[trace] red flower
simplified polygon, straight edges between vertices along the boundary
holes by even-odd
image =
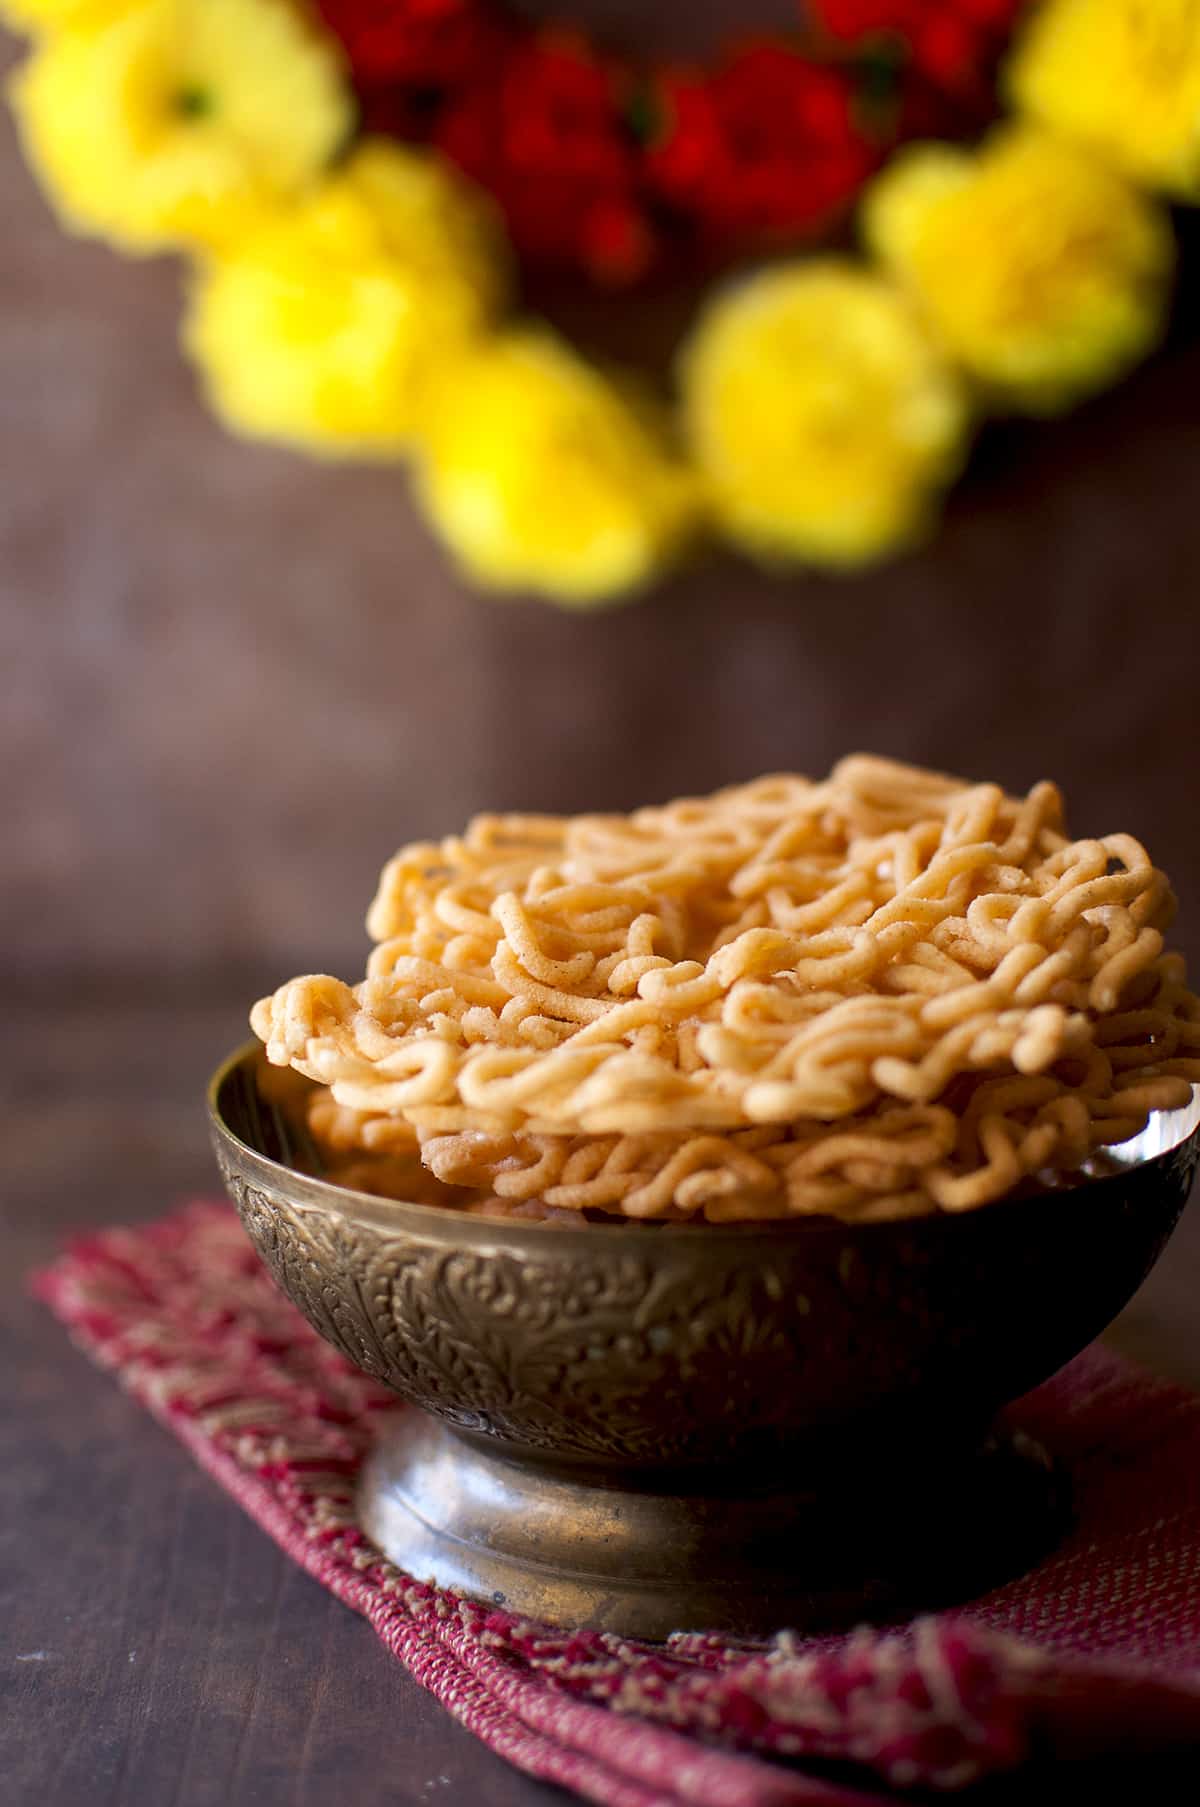
[[[713,71],[643,70],[594,53],[582,38],[530,27],[512,17],[498,0],[316,0],[323,18],[347,50],[367,129],[434,144],[495,196],[518,251],[538,263],[582,269],[604,283],[628,283],[679,254],[725,255],[763,242],[811,235],[848,206],[883,155],[906,136],[953,133],[977,124],[994,102],[990,81],[1000,44],[1024,0],[814,0],[828,40],[812,54],[782,43],[757,43],[727,56]]]
[[[635,146],[625,126],[622,77],[615,67],[591,55],[580,42],[553,34],[540,34],[513,47],[501,66],[459,95],[446,109],[433,133],[433,141],[466,172],[489,188],[504,212],[515,244],[539,263],[563,266],[580,264],[603,282],[626,282],[643,275],[655,256],[655,232],[639,195],[639,164]]]
[[[914,72],[936,87],[978,103],[987,86],[996,55],[1027,0],[814,0],[815,11],[829,34],[860,49],[879,39],[891,40]]]
[[[657,260],[659,248],[654,227],[638,197],[632,196],[597,200],[587,211],[580,225],[579,240],[581,262],[598,280],[610,286],[621,287],[635,282],[647,273]]]
[[[484,73],[510,31],[487,0],[317,0],[324,23],[343,45],[354,77],[359,89],[372,90],[394,83],[425,90],[445,88]]]
[[[659,92],[667,127],[648,153],[649,176],[672,205],[697,219],[706,235],[727,234],[750,238],[810,229],[855,194],[877,157],[853,118],[854,91],[849,75],[837,68],[818,65],[786,47],[766,44],[742,51],[711,76],[677,73],[664,79]]]
[[[958,14],[976,32],[1003,34],[1009,31],[1016,16],[1028,0],[812,0],[812,6],[820,21],[831,34],[845,41],[853,42],[890,32],[910,41],[923,33],[929,21],[939,15]]]

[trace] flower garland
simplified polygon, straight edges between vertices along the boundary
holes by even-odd
[[[579,34],[534,27],[490,0],[319,0],[319,14],[345,51],[367,129],[434,146],[494,197],[521,260],[580,270],[598,282],[619,287],[680,263],[712,263],[763,245],[817,236],[850,202],[899,141],[916,133],[976,126],[994,107],[991,73],[1024,0],[816,0],[806,35],[793,42],[753,42],[727,47],[711,69],[633,61],[597,51]]]
[[[970,148],[943,142],[887,151],[932,116],[948,131],[981,111],[981,80],[1017,10],[1015,0],[818,0],[826,60],[775,45],[730,52],[711,71],[640,70],[512,20],[478,0],[87,0],[0,0],[0,10],[36,35],[12,93],[27,153],[67,225],[139,253],[182,249],[193,259],[184,341],[215,409],[233,429],[333,456],[410,460],[425,513],[465,571],[479,583],[587,606],[642,588],[707,532],[769,562],[852,568],[903,550],[925,533],[987,412],[1055,413],[1119,378],[1153,346],[1166,318],[1175,248],[1163,195],[1200,200],[1200,0],[1045,0],[1020,24],[1000,78],[1016,114]],[[683,256],[710,259],[811,232],[858,191],[862,256],[785,257],[731,283],[704,307],[679,357],[676,410],[590,364],[546,328],[514,317],[509,249],[624,281]],[[889,99],[883,136],[863,135],[862,90],[870,68],[886,70]]]

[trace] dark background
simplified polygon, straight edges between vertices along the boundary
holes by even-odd
[[[325,467],[228,440],[200,406],[176,348],[180,278],[170,263],[137,264],[62,236],[22,166],[0,122],[0,765],[6,821],[0,935],[4,988],[5,1298],[0,1355],[15,1381],[0,1430],[0,1698],[8,1698],[0,1761],[13,1801],[204,1807],[210,1802],[405,1802],[537,1800],[407,1684],[363,1627],[301,1576],[21,1297],[22,1276],[73,1225],[144,1217],[213,1180],[199,1103],[206,1074],[243,1029],[250,1000],[297,969],[359,970],[363,915],[379,865],[401,840],[454,829],[476,808],[618,808],[787,766],[818,773],[849,748],[866,747],[1022,787],[1047,774],[1064,784],[1079,832],[1129,829],[1145,838],[1186,901],[1179,938],[1200,956],[1200,838],[1196,833],[1200,611],[1200,321],[1193,249],[1169,348],[1124,387],[1059,424],[993,428],[930,549],[865,578],[768,580],[729,558],[684,575],[639,606],[586,617],[468,594],[414,519],[399,471]],[[1186,1228],[1115,1334],[1125,1349],[1198,1383],[1195,1227]],[[647,25],[635,0],[594,0],[589,13]],[[712,0],[687,15],[701,35],[731,6]],[[639,319],[620,304],[612,328],[628,345]]]
[[[588,616],[469,594],[414,517],[400,470],[329,466],[229,439],[201,405],[176,347],[180,278],[172,262],[139,263],[64,236],[17,160],[6,121],[0,141],[0,458],[4,795],[10,810],[0,956],[28,984],[101,976],[115,984],[274,982],[309,963],[351,972],[362,965],[362,916],[381,862],[404,839],[452,830],[479,807],[617,808],[788,766],[817,774],[849,748],[866,747],[1022,787],[1047,774],[1064,784],[1079,832],[1126,828],[1145,837],[1200,916],[1200,844],[1194,831],[1200,505],[1200,256],[1189,254],[1175,342],[1134,380],[1059,423],[993,427],[929,549],[862,578],[762,577],[730,557],[679,577],[644,603]],[[640,314],[620,300],[586,310],[626,343],[636,339]],[[592,0],[591,10],[629,21],[633,0]],[[728,0],[707,0],[692,23],[701,35]]]

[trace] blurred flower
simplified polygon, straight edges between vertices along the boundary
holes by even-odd
[[[101,23],[131,10],[141,0],[0,0],[0,21],[15,30],[37,32],[83,23]]]
[[[647,154],[650,180],[671,204],[696,222],[705,236],[759,237],[817,230],[854,197],[879,155],[854,118],[855,86],[847,71],[819,64],[786,44],[760,43],[738,48],[713,72],[668,71],[654,95],[663,123]]]
[[[1009,87],[1018,106],[1044,122],[1103,151],[1135,179],[1191,200],[1200,200],[1200,0],[1051,0],[1039,8],[1020,40],[1009,69]]]
[[[487,0],[316,0],[318,14],[343,45],[355,77],[367,89],[398,82],[430,90],[491,72],[508,31]]]
[[[683,353],[683,405],[694,455],[710,483],[715,510],[730,538],[766,559],[796,559],[833,566],[855,567],[914,541],[928,521],[935,490],[956,472],[966,448],[967,412],[960,387],[923,332],[905,299],[889,283],[847,262],[830,258],[776,267],[712,302]]]
[[[1028,0],[812,0],[813,11],[829,33],[860,50],[880,44],[912,65],[933,86],[976,102],[986,90],[988,73],[998,48],[1011,31],[1015,18],[1028,4]]]
[[[438,382],[419,468],[420,492],[437,529],[471,577],[492,588],[533,590],[578,607],[614,599],[656,575],[687,537],[697,517],[696,485],[649,421],[612,383],[549,334],[530,330],[484,340],[472,354],[451,362]]]
[[[422,381],[434,360],[457,353],[463,341],[482,324],[502,297],[504,262],[488,204],[434,156],[367,139],[351,160],[305,200],[279,214],[245,243],[204,263],[195,277],[184,342],[203,374],[213,408],[237,431],[299,443],[324,453],[393,455],[412,439]]]
[[[654,227],[638,191],[639,165],[624,117],[625,98],[620,68],[593,54],[580,39],[547,31],[517,40],[474,81],[465,84],[451,97],[433,132],[433,143],[474,179],[487,186],[500,204],[512,238],[525,256],[548,267],[581,267],[599,283],[618,287],[642,277],[655,258]]]
[[[353,107],[336,49],[285,0],[144,0],[107,22],[85,22],[44,39],[14,81],[14,98],[27,153],[69,226],[110,238],[131,252],[148,252],[190,243],[217,244],[238,237],[264,204],[297,191],[320,171],[352,129]]]
[[[1012,126],[997,132],[977,153],[931,145],[899,155],[869,190],[863,214],[867,241],[884,264],[911,290],[946,349],[1001,400],[1034,413],[1053,412],[1114,380],[1150,349],[1164,320],[1174,250],[1169,225],[1159,208],[1087,152],[1036,127]]]

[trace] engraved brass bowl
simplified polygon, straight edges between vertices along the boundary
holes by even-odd
[[[294,1122],[273,1103],[256,1044],[225,1062],[209,1088],[214,1151],[248,1234],[283,1289],[325,1339],[423,1411],[402,1412],[365,1471],[360,1504],[370,1534],[407,1571],[532,1616],[654,1638],[697,1626],[737,1633],[823,1626],[962,1599],[1030,1562],[1055,1532],[1054,1483],[1020,1437],[990,1431],[997,1410],[1055,1372],[1111,1322],[1153,1265],[1183,1209],[1200,1151],[1200,1106],[1162,1116],[1098,1178],[961,1214],[855,1226],[824,1219],[787,1224],[710,1226],[493,1222],[442,1206],[377,1198],[307,1173]]]

